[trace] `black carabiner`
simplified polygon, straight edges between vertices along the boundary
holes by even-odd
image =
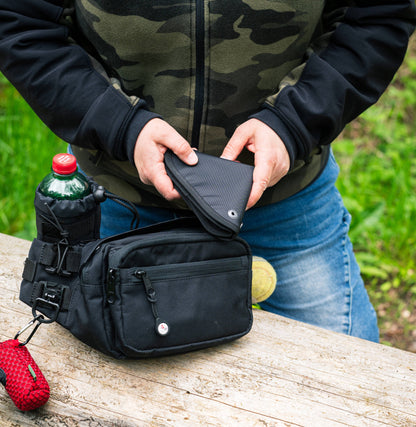
[[[20,335],[24,332],[36,322],[38,322],[28,337],[23,343],[19,343],[19,346],[23,346],[27,345],[41,324],[44,317],[41,315],[36,315],[31,321],[20,330],[18,332],[13,339],[17,340]]]

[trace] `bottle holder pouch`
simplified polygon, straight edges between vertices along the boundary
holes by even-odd
[[[34,316],[40,313],[55,320],[86,344],[116,358],[133,358],[152,357],[180,353],[220,344],[239,338],[250,331],[252,323],[251,296],[251,252],[247,242],[235,235],[241,226],[234,222],[229,233],[211,233],[212,228],[194,217],[173,220],[134,230],[104,239],[68,244],[64,253],[58,243],[39,238],[33,241],[25,264],[19,298],[31,307]],[[240,205],[244,212],[246,196],[239,196]],[[249,189],[243,187],[243,193],[248,196]],[[57,256],[60,260],[60,268],[56,268]]]
[[[55,242],[60,240],[66,236],[71,244],[99,239],[100,221],[101,217],[100,210],[100,204],[96,199],[92,193],[81,199],[71,200],[61,200],[52,198],[41,193],[38,186],[36,190],[34,203],[36,215],[37,238],[46,242]],[[93,191],[97,186],[94,181],[90,180],[90,184]],[[65,236],[61,235],[65,230]]]

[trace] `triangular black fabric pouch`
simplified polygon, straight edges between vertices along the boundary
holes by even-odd
[[[226,239],[234,238],[239,233],[252,185],[253,166],[224,159],[196,151],[198,162],[195,166],[190,166],[181,161],[172,151],[168,150],[165,154],[165,164],[167,173],[175,187],[189,207],[196,215],[205,229],[211,234],[219,238]]]

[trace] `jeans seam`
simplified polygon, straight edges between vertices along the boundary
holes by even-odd
[[[348,224],[347,219],[348,212],[344,209],[343,221],[344,235],[342,241],[343,251],[343,255],[345,262],[344,266],[345,272],[345,282],[348,288],[346,296],[346,310],[347,314],[346,334],[351,335],[352,327],[352,309],[353,289],[351,281],[351,261],[347,246],[348,232],[349,228]]]

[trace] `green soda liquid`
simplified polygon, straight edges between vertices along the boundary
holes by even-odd
[[[45,177],[40,184],[39,189],[42,194],[49,197],[62,200],[63,199],[71,200],[80,199],[91,193],[90,185],[86,177],[77,171],[77,165],[75,155],[65,153],[61,153],[54,156],[52,163],[52,172]]]

